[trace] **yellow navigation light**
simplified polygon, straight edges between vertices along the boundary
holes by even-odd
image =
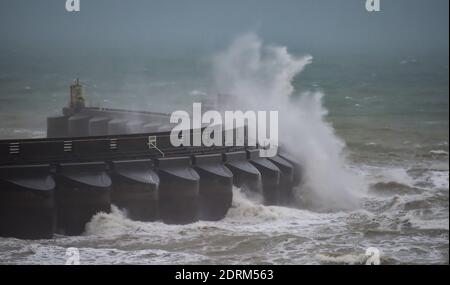
[[[71,109],[78,110],[85,107],[85,100],[83,92],[83,87],[80,83],[78,77],[70,87],[70,106],[69,106]]]

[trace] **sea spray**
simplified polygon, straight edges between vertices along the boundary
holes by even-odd
[[[90,222],[86,224],[84,236],[98,236],[109,238],[115,236],[142,236],[151,237],[155,240],[167,241],[169,237],[175,240],[198,236],[209,229],[219,230],[227,233],[236,232],[241,232],[240,227],[245,227],[245,231],[257,231],[267,227],[268,224],[277,223],[289,225],[289,221],[295,221],[295,224],[304,226],[325,223],[332,217],[341,217],[340,213],[315,213],[307,210],[297,209],[279,206],[265,206],[262,202],[262,196],[250,192],[238,187],[233,186],[233,203],[225,218],[219,222],[213,221],[199,221],[194,223],[183,225],[179,225],[165,224],[161,221],[149,222],[135,221],[128,218],[123,210],[113,205],[110,213],[100,212],[93,216]]]
[[[216,55],[213,60],[213,70],[218,91],[223,94],[232,94],[234,106],[241,109],[256,110],[274,110],[279,111],[279,131],[281,143],[302,166],[302,182],[296,193],[297,202],[302,206],[317,210],[353,209],[358,206],[358,195],[365,184],[348,170],[344,155],[345,143],[336,136],[332,127],[324,119],[327,113],[322,104],[323,93],[317,92],[309,92],[301,94],[296,94],[292,83],[294,79],[312,60],[311,56],[298,57],[291,55],[285,47],[266,45],[252,32],[239,37],[224,51]]]

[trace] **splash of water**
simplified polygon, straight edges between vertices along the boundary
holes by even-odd
[[[249,33],[237,38],[226,50],[216,55],[213,61],[213,69],[218,91],[224,94],[233,94],[234,105],[252,110],[279,110],[279,127],[280,141],[289,152],[302,166],[302,184],[296,193],[298,202],[304,206],[318,210],[349,209],[355,208],[358,204],[358,192],[364,184],[347,169],[344,155],[345,143],[336,136],[332,127],[324,119],[327,114],[326,110],[322,105],[323,94],[319,92],[309,92],[301,94],[296,94],[292,83],[294,79],[312,60],[311,56],[298,57],[291,55],[285,47],[266,45],[253,33]]]

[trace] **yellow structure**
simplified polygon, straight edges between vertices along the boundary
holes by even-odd
[[[79,79],[77,78],[74,83],[70,87],[70,103],[69,108],[76,111],[80,109],[85,107],[85,100],[83,92],[83,88],[81,84],[79,83]]]

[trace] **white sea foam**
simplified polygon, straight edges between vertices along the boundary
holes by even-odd
[[[357,265],[363,264],[366,262],[367,258],[364,253],[360,254],[345,254],[341,255],[335,254],[327,254],[321,253],[323,254],[317,254],[316,257],[321,263],[338,264]]]
[[[228,231],[234,231],[238,223],[245,227],[248,232],[253,225],[256,231],[261,229],[274,222],[288,223],[294,220],[297,227],[326,222],[333,216],[337,217],[344,214],[323,214],[292,208],[277,206],[265,206],[257,199],[252,196],[245,193],[235,186],[233,189],[233,203],[222,223],[201,221],[192,224],[184,225],[168,225],[161,222],[144,222],[134,221],[127,218],[125,213],[113,205],[110,213],[97,213],[86,226],[84,236],[108,236],[127,235],[131,234],[136,235],[149,235],[163,239],[169,236],[173,238],[180,237],[184,238],[189,234],[194,234],[206,227],[212,227]]]
[[[319,92],[302,94],[298,96],[291,96],[295,93],[292,81],[312,60],[311,56],[296,57],[290,54],[286,47],[270,45],[266,45],[254,34],[250,33],[242,36],[235,40],[228,49],[216,56],[214,60],[214,72],[219,92],[238,96],[236,104],[241,108],[264,110],[279,110],[279,131],[281,143],[287,148],[289,152],[302,166],[302,191],[296,193],[298,198],[312,208],[323,210],[338,209],[350,209],[358,207],[358,194],[365,186],[363,182],[346,170],[345,165],[344,151],[345,143],[335,135],[332,127],[324,119],[327,113],[321,104],[323,95]]]
[[[439,155],[448,156],[449,154],[449,152],[444,150],[431,150],[430,153],[435,155]]]
[[[401,184],[412,187],[414,185],[415,181],[408,173],[406,169],[402,168],[372,168],[372,172],[368,179],[371,184],[380,183],[394,183]]]
[[[256,199],[250,196],[236,187],[233,188],[233,204],[226,217],[225,221],[236,221],[252,223],[256,220],[263,222],[280,220],[285,222],[289,220],[294,220],[298,222],[313,222],[321,219],[327,214],[319,214],[304,210],[293,208],[278,206],[266,206]]]
[[[449,189],[449,171],[430,171],[430,179],[434,186],[439,189]]]
[[[439,233],[448,227],[448,217],[429,222],[416,211],[408,211],[408,215],[404,215],[404,205],[421,199],[420,195],[393,197],[394,205],[378,213],[365,210],[359,210],[351,212],[319,213],[303,210],[274,206],[264,206],[258,200],[248,196],[238,188],[233,188],[233,206],[223,221],[209,222],[202,221],[186,225],[167,225],[160,222],[141,222],[129,220],[123,212],[113,206],[111,214],[99,213],[87,224],[85,235],[78,237],[69,237],[59,236],[53,240],[34,241],[30,244],[26,241],[0,238],[0,245],[5,251],[0,253],[1,263],[44,264],[64,264],[64,254],[67,247],[79,247],[82,264],[153,264],[220,263],[233,264],[262,263],[289,264],[294,263],[361,264],[365,262],[364,250],[369,246],[375,246],[384,251],[382,261],[388,259],[397,263],[406,260],[415,260],[416,252],[411,252],[410,248],[422,245],[429,247],[428,258],[433,261],[441,259],[439,245],[445,244],[445,237],[435,236],[431,238],[414,237],[389,239],[405,229],[423,231],[427,234]],[[395,252],[400,246],[406,249],[408,254]],[[403,259],[395,259],[392,254],[401,255]]]
[[[413,227],[423,230],[444,230],[448,231],[449,229],[449,220],[447,219],[426,219],[426,220],[415,218],[411,218],[410,221]]]

